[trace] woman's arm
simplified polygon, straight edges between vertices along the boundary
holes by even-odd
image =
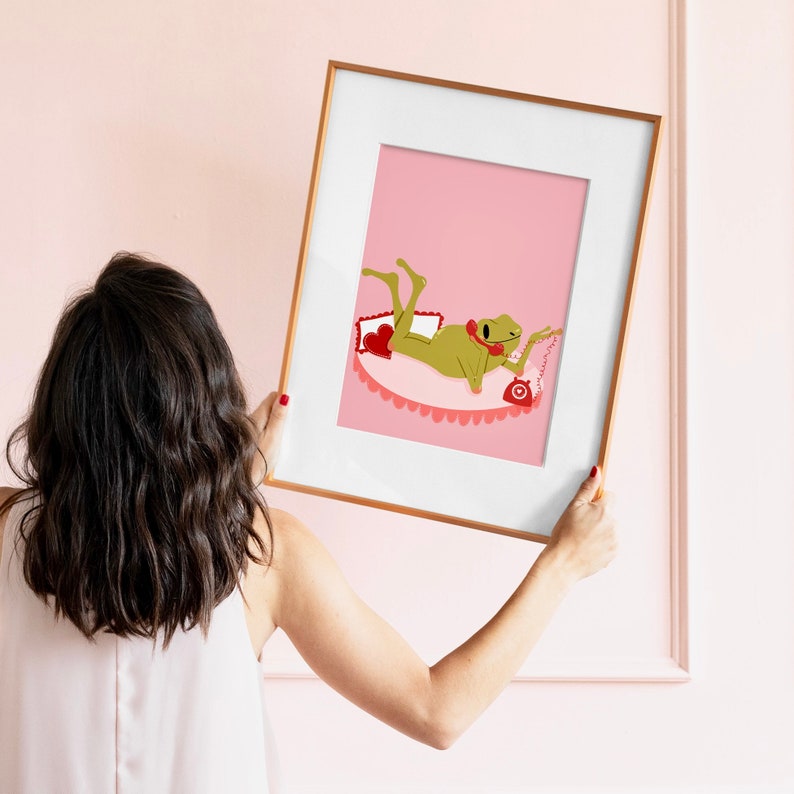
[[[600,483],[599,472],[585,482],[557,524],[550,541],[510,599],[480,631],[430,668],[424,663],[399,634],[356,596],[323,546],[297,519],[275,510],[274,563],[263,579],[267,584],[263,591],[273,623],[281,627],[313,670],[341,694],[376,717],[417,740],[439,748],[448,748],[507,685],[535,644],[568,590],[579,580],[606,566],[616,554],[615,524],[609,510],[611,496],[596,497]]]

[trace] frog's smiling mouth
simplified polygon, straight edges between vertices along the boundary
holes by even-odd
[[[511,333],[511,335],[506,338],[498,340],[494,340],[488,339],[489,343],[504,343],[520,339],[520,332],[516,333]]]
[[[519,327],[509,332],[509,336],[502,339],[493,339],[490,337],[488,324],[485,324],[483,331],[483,338],[490,344],[495,344],[504,343],[520,339],[522,331],[523,330]]]

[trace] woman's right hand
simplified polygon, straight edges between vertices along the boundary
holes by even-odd
[[[572,583],[585,578],[606,567],[616,556],[618,547],[616,522],[611,510],[614,499],[613,493],[605,492],[600,495],[601,471],[595,466],[592,473],[582,484],[573,499],[563,513],[554,528],[549,543],[541,556],[553,557],[555,561],[570,578]]]
[[[267,473],[274,468],[281,442],[289,398],[286,394],[279,395],[275,392],[271,392],[249,416],[254,425],[258,449],[260,454],[255,455],[252,465],[251,475],[255,484],[259,485],[264,479]]]

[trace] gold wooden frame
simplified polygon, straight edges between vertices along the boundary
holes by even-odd
[[[631,317],[639,262],[643,241],[648,208],[660,146],[664,118],[657,115],[492,88],[339,62],[331,61],[328,66],[301,243],[280,380],[280,392],[288,391],[297,324],[304,284],[310,240],[315,214],[319,179],[322,166],[335,80],[338,71],[342,70],[415,83],[551,106],[648,122],[652,127],[651,140],[648,153],[628,276],[612,370],[598,457],[598,464],[606,475],[613,424],[622,370],[625,344]],[[485,522],[407,506],[314,486],[279,479],[272,470],[267,476],[267,484],[277,487],[440,521],[540,542],[548,542],[548,535],[505,527]]]

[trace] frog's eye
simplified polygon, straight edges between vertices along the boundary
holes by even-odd
[[[489,338],[490,332],[489,326],[486,322],[483,327],[483,336],[486,340]]]

